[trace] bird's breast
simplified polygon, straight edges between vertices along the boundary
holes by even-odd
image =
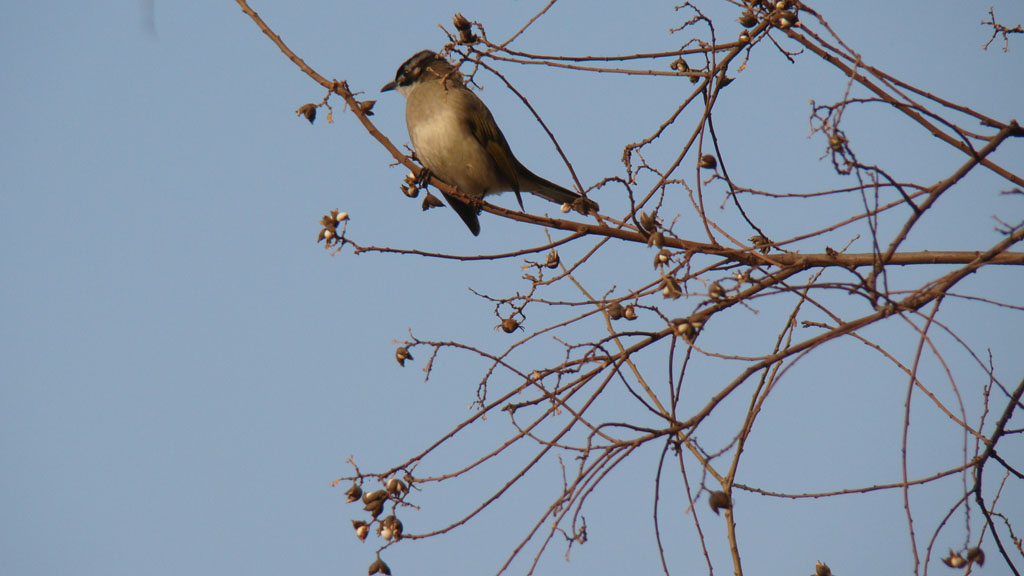
[[[496,183],[494,163],[486,151],[479,143],[469,129],[469,123],[445,93],[440,98],[424,99],[410,98],[406,115],[410,138],[420,161],[437,177],[448,184],[458,187],[460,191],[478,197],[501,191]],[[421,100],[435,100],[435,102],[425,102]]]

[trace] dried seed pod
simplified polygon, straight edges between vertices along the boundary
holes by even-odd
[[[427,192],[422,203],[422,210],[425,211],[434,208],[438,207],[443,206],[443,203],[435,196],[431,193]]]
[[[709,498],[709,505],[713,512],[718,515],[720,509],[732,509],[732,504],[730,498],[724,491],[713,491]]]
[[[763,254],[767,254],[770,250],[773,243],[767,238],[759,234],[756,234],[748,238],[748,239],[753,245],[756,248]]]
[[[346,212],[340,212],[337,210],[333,210],[331,214],[333,215],[335,222],[339,223],[345,221],[349,219],[349,214]]]
[[[654,265],[655,269],[657,269],[668,264],[670,261],[672,254],[671,250],[665,249],[661,249],[656,255],[654,261]]]
[[[400,187],[404,195],[410,198],[414,198],[418,197],[419,193],[419,188],[414,185],[408,185],[404,184]]]
[[[815,576],[833,576],[830,569],[827,564],[817,561],[815,565]]]
[[[599,211],[600,207],[598,203],[584,196],[581,196],[573,201],[571,208],[575,210],[579,213],[586,216]]]
[[[717,166],[717,159],[713,155],[709,154],[705,154],[700,157],[699,164],[699,168],[710,169],[715,169]]]
[[[744,28],[748,28],[752,27],[757,24],[757,18],[752,12],[748,10],[743,13],[737,20]]]
[[[379,573],[386,576],[390,576],[391,574],[390,568],[378,557],[373,563],[371,563],[368,569],[368,576],[372,576]]]
[[[725,296],[725,292],[718,280],[710,284],[708,288],[708,293],[710,298],[714,300],[718,300],[723,298]]]
[[[393,538],[397,540],[401,539],[403,528],[402,522],[393,515],[389,515],[381,521],[379,533],[385,540],[390,540]]]
[[[568,203],[563,203],[560,207],[560,212],[563,213],[569,213],[572,209],[571,205]]]
[[[681,73],[689,72],[691,69],[685,60],[681,56],[674,61],[670,65],[671,69]]]
[[[627,320],[631,321],[637,319],[637,315],[634,304],[628,304],[624,309],[623,313],[623,317]]]
[[[548,253],[545,264],[546,268],[552,269],[557,268],[560,263],[560,258],[558,253],[556,250],[552,250],[552,251]]]
[[[396,477],[392,477],[386,484],[387,493],[393,496],[400,495],[407,493],[408,489],[404,482]]]
[[[510,317],[503,320],[500,325],[501,329],[506,333],[512,333],[518,329],[521,325],[514,318]]]
[[[693,342],[704,322],[687,319],[675,319],[672,321],[673,325],[673,329],[676,335],[683,338],[686,342],[691,343]]]
[[[326,240],[326,246],[332,246],[332,241],[337,235],[336,229],[340,221],[336,219],[339,212],[335,210],[329,214],[322,217],[320,224],[322,227],[318,235],[317,243],[318,242]],[[347,214],[344,215],[347,219]]]
[[[649,233],[654,231],[658,228],[657,215],[656,211],[649,214],[645,212],[641,212],[640,217],[640,224],[644,231]]]
[[[395,354],[396,361],[400,364],[400,366],[404,367],[405,360],[412,360],[414,359],[411,354],[406,347],[402,346],[396,349]]]
[[[372,111],[376,101],[374,100],[369,100],[365,101],[359,102],[359,108],[362,113],[366,116],[373,116],[374,114]]]
[[[948,566],[954,568],[962,568],[967,565],[968,561],[960,554],[950,549],[948,557],[942,558],[942,562]]]
[[[320,222],[320,224],[326,228],[335,229],[340,221],[336,219],[338,212],[337,210],[333,210],[330,214],[323,216]]]
[[[614,301],[605,308],[607,312],[609,317],[613,320],[617,320],[623,317],[624,313],[624,310],[622,306],[618,301]]]
[[[380,514],[383,510],[385,500],[381,499],[382,500],[375,500],[368,503],[364,506],[364,510],[370,513],[375,520]]]
[[[676,318],[671,321],[673,331],[677,335],[682,335],[690,330],[690,325],[688,320],[684,318]]]
[[[842,152],[846,145],[847,139],[842,135],[837,132],[832,134],[829,138],[829,143],[830,149],[836,152]]]
[[[664,298],[674,299],[678,298],[683,294],[677,280],[671,276],[663,276],[661,283],[662,293]]]
[[[369,532],[369,528],[368,524],[364,521],[360,520],[353,520],[352,522],[353,528],[356,532],[357,537],[362,541],[364,541]]]
[[[973,547],[968,550],[966,556],[968,562],[978,564],[978,566],[984,566],[985,556],[983,550],[979,547]]]
[[[472,31],[471,22],[460,13],[456,13],[453,18],[453,24],[458,31],[460,36],[460,44],[471,44],[475,43],[479,40]]]
[[[664,245],[664,234],[660,231],[655,231],[650,234],[647,242],[648,246],[652,246],[661,249]]]
[[[378,491],[364,492],[362,498],[363,503],[368,505],[373,502],[382,501],[386,499],[387,495],[386,491],[382,490],[376,490]]]
[[[310,124],[314,123],[316,117],[317,109],[316,104],[308,103],[303,105],[298,109],[296,110],[296,114],[303,117],[308,120]]]
[[[789,11],[779,11],[771,15],[772,24],[779,28],[785,30],[799,23],[799,17],[795,12]]]
[[[453,24],[457,30],[461,31],[467,29],[471,28],[471,22],[460,13],[456,13],[453,18]]]
[[[346,502],[350,503],[360,499],[362,495],[362,490],[360,486],[354,483],[345,493],[346,495]]]
[[[738,38],[738,41],[742,43],[749,43],[751,39],[751,38],[748,31],[747,30],[743,30],[740,34]]]

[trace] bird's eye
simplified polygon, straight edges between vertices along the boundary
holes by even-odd
[[[402,74],[400,79],[398,83],[403,86],[412,84],[415,79],[418,78],[421,72],[421,67],[416,67],[409,70]]]

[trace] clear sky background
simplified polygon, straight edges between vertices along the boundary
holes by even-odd
[[[483,234],[474,239],[449,209],[424,213],[398,191],[404,173],[333,98],[335,123],[306,124],[293,110],[325,93],[281,54],[233,1],[156,2],[151,15],[143,2],[43,2],[0,2],[0,574],[345,574],[365,571],[376,544],[356,541],[348,521],[361,515],[329,481],[352,472],[344,460],[352,454],[365,470],[380,470],[411,455],[466,416],[481,376],[480,363],[451,358],[424,384],[421,359],[402,370],[393,360],[394,341],[409,337],[463,339],[496,352],[510,341],[494,327],[493,307],[466,289],[504,296],[526,288],[518,260],[472,264],[393,256],[329,254],[315,243],[320,217],[335,207],[353,214],[350,233],[363,243],[467,254],[504,252],[545,243],[543,230],[482,215]],[[544,5],[537,1],[252,1],[253,8],[314,68],[378,99],[375,121],[395,143],[407,143],[400,95],[376,93],[403,60],[421,48],[441,49],[454,11],[484,23],[492,40],[505,39]],[[1024,120],[1024,37],[982,52],[988,3],[947,1],[816,3],[851,47],[896,76],[1002,120]],[[815,559],[827,560],[838,574],[906,573],[911,565],[900,499],[893,492],[817,502],[762,501],[740,528],[751,574],[810,574]],[[898,437],[905,378],[894,375],[892,404],[865,397],[838,403],[830,390],[779,392],[785,410],[764,418],[763,456],[751,455],[751,471],[780,489],[829,489],[840,483],[800,484],[808,468],[839,466],[855,485],[898,480]],[[832,187],[827,161],[810,173],[780,173],[791,155],[819,156],[822,143],[807,139],[808,99],[829,102],[842,98],[843,80],[804,56],[794,65],[762,47],[716,109],[716,124],[733,152],[736,178],[763,189]],[[585,184],[620,170],[621,146],[649,134],[680,100],[678,79],[631,80],[517,67],[506,72],[549,122]],[[650,533],[650,493],[657,453],[653,449],[614,474],[588,518],[591,540],[564,563],[561,543],[552,547],[541,574],[655,573],[659,568]],[[516,45],[540,53],[607,54],[672,50],[686,40],[668,33],[685,19],[668,2],[562,1]],[[561,486],[553,464],[477,522],[441,540],[404,543],[385,555],[394,573],[493,573],[549,500],[527,490]],[[1010,185],[981,174],[932,215],[931,235],[910,238],[907,249],[984,249],[997,241],[992,215],[1020,222],[1021,203],[998,195]],[[568,173],[523,109],[493,78],[481,77],[483,93],[523,164],[551,179],[569,184]],[[929,147],[927,139],[868,138],[883,125],[851,123],[867,162],[900,158],[901,177],[927,183],[950,172],[956,157]],[[958,329],[982,349],[992,348],[1000,375],[1015,384],[1024,372],[1019,315],[964,309]],[[405,520],[409,532],[432,530],[466,512],[519,462],[496,465],[469,483],[423,495],[424,511]],[[434,472],[498,443],[511,429],[494,417],[437,462]],[[705,570],[679,505],[669,555],[680,574]],[[970,282],[977,293],[1020,304],[1021,270],[1002,270]],[[795,443],[848,442],[870,446],[837,462],[808,457]],[[728,40],[738,35],[737,13],[723,2],[700,2]],[[919,504],[941,518],[960,483],[921,492]],[[802,213],[780,212],[770,222],[770,235],[790,238],[805,229]],[[1011,26],[1024,22],[1022,2],[994,2],[998,19]],[[956,465],[957,450],[930,457],[921,449],[920,471]],[[650,275],[650,251],[632,247],[619,253]],[[712,517],[704,517],[713,554],[725,554],[725,542]],[[819,381],[826,367],[809,364],[793,372],[794,383]],[[1016,142],[997,158],[1020,173],[1024,152]],[[605,210],[620,215],[627,204],[609,192],[595,196]],[[1024,519],[1019,487],[1003,504]],[[587,277],[605,291],[617,282],[591,269]],[[528,211],[554,211],[553,206],[527,197]],[[958,546],[962,532],[952,532],[938,547]],[[710,388],[732,379],[731,373],[708,376]],[[854,441],[842,434],[844,422],[860,426]],[[936,520],[925,511],[921,520],[927,539]],[[852,387],[885,387],[873,382],[845,382]]]

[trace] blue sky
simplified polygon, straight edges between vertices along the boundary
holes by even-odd
[[[422,356],[403,370],[392,360],[396,339],[462,339],[496,352],[509,344],[489,304],[467,289],[498,296],[526,289],[519,260],[467,263],[385,255],[329,254],[315,243],[320,216],[337,207],[353,215],[348,229],[361,243],[465,254],[506,252],[545,243],[543,230],[482,215],[482,236],[474,239],[447,208],[424,213],[398,190],[404,173],[334,98],[334,123],[306,124],[293,110],[325,93],[281,54],[233,2],[155,2],[151,29],[143,2],[4,2],[0,7],[0,266],[0,572],[5,574],[360,573],[373,558],[374,544],[357,542],[348,522],[359,515],[328,482],[352,471],[344,461],[352,454],[364,470],[379,470],[408,457],[468,415],[483,364],[448,354],[425,384]],[[896,481],[904,377],[864,378],[859,370],[874,357],[848,347],[796,364],[763,419],[746,466],[768,488],[797,491]],[[439,49],[454,11],[484,23],[491,39],[505,39],[544,5],[532,0],[492,2],[475,8],[456,2],[254,2],[252,7],[315,69],[377,99],[375,122],[395,143],[407,143],[400,95],[376,93],[408,56],[423,48]],[[987,4],[940,1],[817,5],[851,47],[896,76],[1003,120],[1021,116],[1023,38],[982,51]],[[763,46],[716,107],[716,126],[730,150],[732,176],[761,189],[810,191],[837,184],[807,128],[808,102],[841,99],[844,80],[804,55],[793,65]],[[754,573],[811,573],[815,559],[827,560],[840,575],[910,568],[901,501],[891,492],[817,502],[748,498],[742,543]],[[621,171],[622,146],[648,135],[679,101],[678,83],[510,67],[506,72],[547,120],[586,185]],[[591,539],[565,563],[561,544],[552,546],[541,573],[655,573],[659,568],[651,541],[650,493],[658,452],[650,446],[610,476],[587,516]],[[672,50],[686,40],[668,33],[684,20],[669,3],[563,2],[516,44],[539,53],[607,54]],[[550,462],[472,525],[440,540],[403,543],[384,555],[395,572],[491,573],[550,501],[535,494],[560,486],[557,462]],[[1020,222],[1020,203],[997,193],[1010,185],[978,173],[937,209],[906,249],[984,249],[997,241],[992,215]],[[900,177],[929,184],[961,161],[922,135],[893,138],[889,118],[854,111],[847,130],[863,161],[895,163]],[[1020,317],[978,305],[951,303],[948,321],[976,346],[992,350],[1000,374],[1012,384],[1022,377]],[[569,183],[568,173],[526,112],[493,78],[481,77],[484,96],[522,162],[551,180]],[[461,483],[420,495],[424,510],[405,521],[408,532],[434,530],[469,510],[532,452],[526,449]],[[651,275],[649,249],[613,246],[603,267],[580,271],[597,293],[632,284],[631,272]],[[433,473],[492,448],[511,432],[508,422],[493,417],[438,456]],[[813,228],[814,218],[844,207],[819,202],[814,208],[765,206],[760,213],[773,237],[791,237]],[[678,495],[665,497],[678,516],[664,521],[679,531],[668,555],[680,574],[705,570]],[[1001,268],[967,280],[961,291],[1020,304],[1021,271]],[[919,492],[921,545],[959,488],[958,480]],[[924,440],[912,464],[922,473],[955,465],[960,453],[944,444],[932,451]],[[914,424],[957,447],[957,432],[922,403]],[[733,7],[708,1],[700,6],[719,21],[722,39],[738,34]],[[759,341],[733,325],[708,331],[710,347]],[[702,510],[709,547],[718,560],[728,551],[715,519]],[[995,15],[1010,26],[1024,22],[1021,3],[1000,2]],[[995,158],[1018,173],[1024,164],[1021,144],[1012,143]],[[706,387],[717,389],[735,375],[708,360]],[[610,188],[596,195],[604,210],[620,215],[627,204]],[[739,402],[705,435],[730,437]],[[1024,517],[1020,486],[1006,493],[1008,516]],[[969,387],[978,374],[960,352],[951,352]],[[959,543],[956,531],[940,536],[937,554]],[[554,206],[527,197],[527,211],[556,211]],[[590,244],[563,248],[563,260],[580,256]],[[788,314],[770,307],[760,311],[761,322]],[[724,209],[718,216],[741,233],[735,215]],[[835,236],[837,247],[863,229]],[[697,227],[683,238],[705,241]],[[696,223],[685,211],[680,226]]]

